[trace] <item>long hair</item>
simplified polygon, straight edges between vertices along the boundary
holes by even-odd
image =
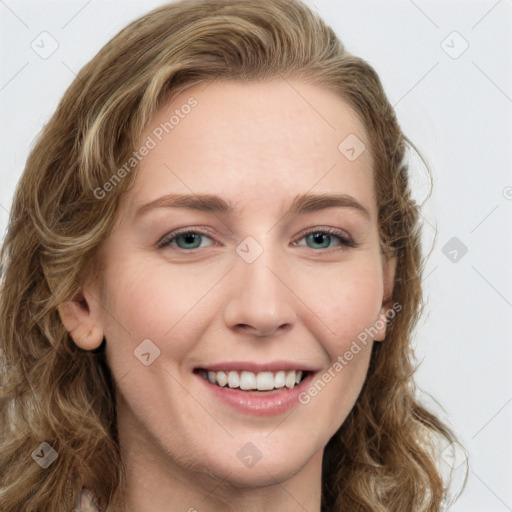
[[[418,205],[411,197],[406,160],[407,146],[414,147],[401,130],[375,70],[366,61],[348,53],[331,28],[300,0],[183,0],[156,9],[125,27],[80,71],[36,141],[15,191],[8,227],[0,255],[0,410],[2,414],[0,449],[0,509],[10,512],[70,511],[84,482],[92,482],[102,510],[107,508],[119,484],[121,462],[116,423],[116,387],[105,358],[105,341],[95,352],[79,349],[61,323],[57,307],[75,297],[87,272],[95,271],[97,249],[113,228],[121,196],[134,184],[136,167],[111,185],[108,195],[98,193],[132,155],[153,114],[176,95],[194,85],[219,80],[247,81],[297,78],[333,91],[353,108],[365,126],[370,141],[381,245],[386,254],[398,256],[393,298],[402,308],[388,326],[385,342],[374,345],[367,378],[353,409],[325,448],[322,477],[322,512],[355,512],[440,511],[447,489],[436,460],[436,445],[455,441],[449,428],[415,399],[411,337],[423,308],[421,281],[423,268]],[[45,442],[59,454],[46,469],[35,463],[31,454]]]

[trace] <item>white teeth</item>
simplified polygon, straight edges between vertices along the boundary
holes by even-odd
[[[272,372],[258,372],[256,379],[257,389],[261,391],[268,390],[272,390],[274,387],[274,378]]]
[[[300,383],[303,376],[303,372],[299,370],[284,371],[282,370],[275,372],[265,371],[256,373],[248,371],[231,371],[227,372],[221,371],[216,372],[212,371],[200,371],[201,375],[208,381],[221,387],[227,386],[233,389],[268,391],[285,387],[291,389]]]
[[[228,386],[231,388],[235,388],[239,387],[240,384],[240,380],[238,372],[234,371],[230,371],[228,375]]]
[[[275,374],[274,379],[274,387],[277,388],[281,388],[285,386],[285,372],[283,371],[279,371]]]
[[[287,388],[293,388],[295,384],[295,377],[296,379],[295,371],[291,371],[286,375],[285,384]]]
[[[251,390],[256,389],[257,385],[256,376],[254,373],[246,371],[242,371],[241,373],[240,380],[240,388],[243,390]]]
[[[223,387],[227,385],[228,381],[228,377],[225,372],[221,371],[220,371],[216,373],[216,379],[219,386]]]

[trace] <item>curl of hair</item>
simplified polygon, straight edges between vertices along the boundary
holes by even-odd
[[[101,266],[95,257],[100,244],[113,230],[121,196],[134,183],[136,169],[115,183],[104,199],[94,195],[132,155],[154,113],[177,94],[198,83],[220,80],[248,81],[297,78],[333,91],[350,105],[364,124],[369,136],[382,247],[386,255],[396,255],[398,261],[392,299],[402,307],[388,327],[385,343],[375,344],[367,379],[353,410],[326,447],[323,462],[322,512],[356,512],[439,511],[447,490],[434,457],[435,439],[455,441],[448,427],[415,400],[410,339],[422,309],[421,275],[423,268],[418,221],[419,207],[411,198],[405,161],[406,144],[413,145],[403,134],[376,72],[366,61],[348,53],[331,28],[299,0],[183,0],[157,9],[126,26],[80,71],[32,148],[15,194],[0,258],[0,410],[2,414],[0,449],[0,509],[10,512],[70,511],[85,481],[97,496],[101,510],[107,508],[122,478],[115,409],[116,387],[105,358],[105,341],[95,352],[79,349],[61,323],[57,308],[80,292],[85,275],[101,280]],[[58,458],[45,470],[33,462],[31,452],[45,440],[58,452]]]

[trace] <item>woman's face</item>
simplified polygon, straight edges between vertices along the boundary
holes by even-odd
[[[106,338],[107,359],[118,385],[118,417],[121,441],[140,458],[186,473],[227,478],[238,485],[257,486],[291,477],[309,464],[319,464],[325,446],[349,414],[365,381],[373,340],[360,335],[377,324],[376,340],[384,339],[383,317],[390,304],[383,304],[391,290],[395,265],[386,266],[380,251],[369,143],[365,130],[346,103],[329,91],[298,81],[277,80],[270,82],[215,82],[194,87],[182,93],[156,115],[145,132],[139,150],[140,166],[134,187],[124,195],[116,227],[100,250],[106,274],[101,289],[87,288],[96,299],[88,306]],[[307,378],[296,386],[293,370],[302,371]]]

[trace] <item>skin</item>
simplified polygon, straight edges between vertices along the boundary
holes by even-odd
[[[297,80],[268,82],[218,82],[199,85],[179,94],[154,117],[142,140],[193,96],[199,104],[142,160],[134,187],[123,196],[116,228],[99,249],[105,272],[102,283],[84,282],[82,296],[58,308],[64,325],[80,348],[92,351],[106,337],[107,360],[120,389],[117,405],[122,458],[127,469],[126,485],[117,495],[114,510],[145,511],[321,511],[321,463],[325,445],[347,417],[360,392],[367,372],[373,339],[306,405],[296,406],[290,414],[258,418],[239,412],[208,394],[192,370],[199,365],[236,360],[264,361],[293,360],[326,371],[366,327],[370,327],[389,310],[396,260],[385,260],[380,250],[370,150],[350,162],[337,147],[350,134],[355,134],[369,148],[368,134],[350,107],[334,93]],[[168,193],[217,194],[237,207],[234,215],[159,207],[137,220],[135,214],[138,207]],[[308,192],[349,194],[369,210],[369,220],[354,209],[335,207],[296,216],[285,214],[295,195]],[[197,249],[179,248],[176,238],[171,246],[157,248],[158,242],[167,234],[179,228],[208,228]],[[360,245],[345,248],[335,236],[316,243],[303,232],[327,227],[338,228]],[[262,246],[263,252],[253,263],[247,263],[235,250],[248,235]],[[143,339],[151,339],[161,354],[147,367],[133,354]],[[254,444],[262,455],[256,464],[247,468],[236,455],[248,441]],[[385,338],[385,325],[373,338],[377,342]],[[181,238],[181,248],[192,245]]]

